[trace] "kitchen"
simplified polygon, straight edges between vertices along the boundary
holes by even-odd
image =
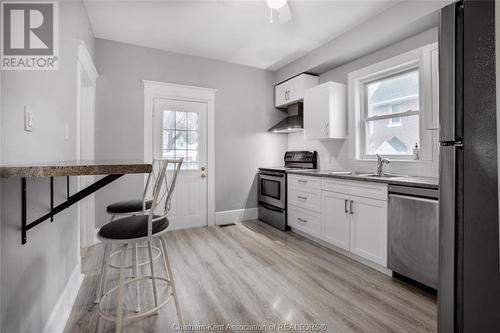
[[[261,331],[268,329],[340,332],[496,331],[500,296],[495,78],[495,3],[490,1],[440,2],[402,1],[347,2],[337,1],[196,1],[137,2],[60,2],[53,16],[59,19],[58,70],[1,70],[1,80],[1,302],[1,332],[180,331],[208,330]],[[168,183],[154,175],[158,165]],[[131,241],[115,238],[124,232]]]

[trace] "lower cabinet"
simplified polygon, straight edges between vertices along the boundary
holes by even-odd
[[[301,231],[316,237],[321,237],[321,232],[322,226],[321,219],[321,215],[317,213],[304,209],[290,205],[288,207],[288,222],[289,226],[299,229]]]
[[[387,202],[383,200],[374,199],[340,193],[326,191],[322,191],[323,209],[323,239],[331,244],[364,258],[381,265],[385,267],[387,263]]]
[[[387,267],[387,185],[353,181],[333,180],[329,178],[323,178],[321,183],[316,179],[308,180],[308,185],[299,188],[294,177],[289,177],[288,184],[288,225],[300,231],[345,251],[349,254],[353,254],[352,259],[362,258],[383,267]]]
[[[350,224],[349,208],[350,196],[344,194],[332,192],[322,191],[322,203],[324,208],[323,215],[323,239],[328,242],[336,246],[349,251],[349,243],[350,239],[349,232],[349,222]]]
[[[352,207],[350,214],[350,251],[355,254],[385,267],[387,264],[387,202],[363,197],[351,196]]]

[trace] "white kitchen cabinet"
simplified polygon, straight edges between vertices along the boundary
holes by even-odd
[[[325,241],[345,250],[349,251],[349,225],[350,221],[349,208],[349,204],[350,196],[345,194],[325,191],[322,191],[322,197],[324,210],[322,215],[323,219],[323,238]]]
[[[310,235],[315,237],[320,238],[322,229],[321,214],[297,207],[293,205],[289,205],[287,211],[288,216],[287,221],[288,225]]]
[[[289,105],[303,100],[305,91],[310,88],[318,84],[318,77],[314,75],[306,74],[301,74],[294,77],[275,86],[275,107],[279,108],[283,108]]]
[[[346,97],[347,99],[346,85],[334,82],[327,82],[311,88],[306,91],[304,97],[304,139],[327,139],[331,138],[338,139],[344,139],[347,135],[347,116]]]
[[[355,254],[385,267],[387,263],[387,201],[377,200],[362,197],[352,196],[350,204],[352,208],[350,212],[350,251]]]
[[[381,271],[387,274],[387,185],[369,182],[341,180],[327,177],[317,177],[289,174],[288,179],[288,224],[295,230],[299,231],[306,236],[313,236],[313,240],[322,241],[343,254]]]

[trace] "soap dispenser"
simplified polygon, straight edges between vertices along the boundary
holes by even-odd
[[[416,143],[414,148],[413,151],[413,158],[414,160],[418,160],[420,159],[419,152],[419,148],[418,143]]]

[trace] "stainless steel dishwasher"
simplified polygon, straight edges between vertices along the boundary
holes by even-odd
[[[395,272],[412,279],[437,290],[438,276],[439,209],[438,196],[438,190],[414,187],[390,185],[389,190],[388,213],[388,268]]]

